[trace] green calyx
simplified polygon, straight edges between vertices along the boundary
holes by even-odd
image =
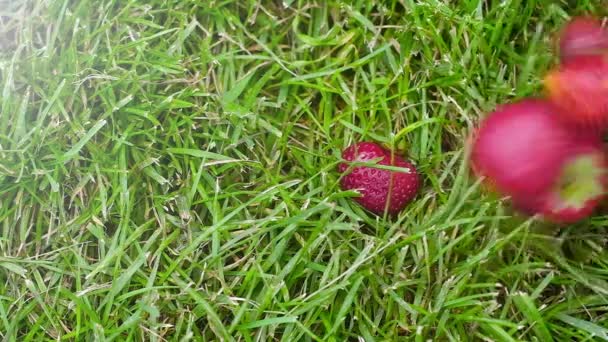
[[[601,164],[601,156],[596,153],[580,156],[568,162],[564,168],[560,176],[556,191],[562,203],[562,207],[572,207],[578,209],[584,207],[586,202],[591,199],[602,195],[605,191],[602,183],[602,179],[606,170]]]

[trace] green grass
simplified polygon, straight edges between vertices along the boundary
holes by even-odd
[[[14,0],[0,6],[0,338],[10,341],[78,340],[83,341],[220,341],[468,341],[575,341],[608,340],[608,216],[600,214],[576,225],[557,227],[513,216],[508,203],[484,194],[469,174],[463,142],[471,127],[497,104],[539,92],[542,75],[555,62],[550,37],[569,16],[580,13],[608,14],[605,1],[512,0],[508,1],[387,0],[383,1],[217,0]],[[424,176],[424,186],[417,199],[395,220],[368,215],[339,189],[336,168],[343,147],[360,140],[375,140],[395,147],[414,161]]]

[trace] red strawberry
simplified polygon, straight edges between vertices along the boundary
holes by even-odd
[[[539,214],[548,221],[559,223],[569,223],[578,221],[591,215],[604,197],[608,189],[608,160],[602,149],[602,145],[586,142],[581,142],[580,147],[572,150],[562,168],[559,176],[553,187],[546,192],[535,196],[521,197],[515,196],[513,200],[516,207],[528,215]]]
[[[564,122],[590,134],[599,134],[608,129],[608,55],[590,55],[573,57],[564,62],[559,68],[550,72],[545,78],[545,87],[549,98],[559,110],[559,116]]]
[[[576,17],[566,24],[560,33],[559,38],[560,57],[562,61],[567,61],[575,56],[586,55],[602,54],[608,52],[608,30],[602,27],[601,22],[595,18],[582,16],[583,17]]]
[[[419,187],[419,176],[414,166],[410,163],[373,142],[362,142],[350,146],[342,152],[342,157],[346,162],[340,164],[338,170],[344,174],[341,180],[341,186],[343,190],[358,190],[362,195],[354,199],[364,207],[375,214],[382,214],[386,209],[389,214],[398,214],[415,196]],[[410,172],[395,171],[377,168],[372,164],[377,161],[376,165],[391,166],[405,168]],[[369,162],[371,165],[358,165],[349,162]]]
[[[575,139],[573,135],[555,116],[555,109],[549,102],[537,99],[529,99],[501,106],[485,120],[481,124],[477,131],[472,150],[471,161],[475,168],[476,173],[486,177],[496,190],[507,195],[533,196],[545,192],[554,185],[559,176],[561,168],[567,157],[567,151],[575,147]]]

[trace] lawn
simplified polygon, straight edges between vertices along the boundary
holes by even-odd
[[[583,13],[608,15],[604,0],[459,0],[310,1],[296,0],[15,0],[0,2],[0,338],[9,341],[429,341],[575,341],[608,340],[608,213],[571,225],[557,226],[514,215],[507,201],[486,193],[470,174],[464,140],[472,127],[498,104],[540,92],[543,74],[556,62],[552,36],[570,16]],[[356,194],[340,191],[337,167],[343,147],[367,139],[392,146],[415,163],[425,182],[417,198],[395,219],[368,214],[350,198]]]

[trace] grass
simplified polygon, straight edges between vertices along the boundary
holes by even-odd
[[[608,14],[604,0],[451,1],[437,0],[336,1],[136,0],[16,0],[0,5],[0,337],[7,341],[81,340],[204,341],[451,341],[577,341],[608,340],[608,260],[606,232],[608,217],[601,214],[575,225],[558,227],[512,216],[507,202],[485,195],[469,175],[463,141],[472,126],[497,104],[539,92],[541,75],[555,62],[550,37],[569,16],[581,13]],[[395,220],[367,214],[350,199],[354,193],[339,191],[336,168],[341,150],[351,142],[373,139],[394,147],[412,159],[423,174],[424,186],[417,199]]]

